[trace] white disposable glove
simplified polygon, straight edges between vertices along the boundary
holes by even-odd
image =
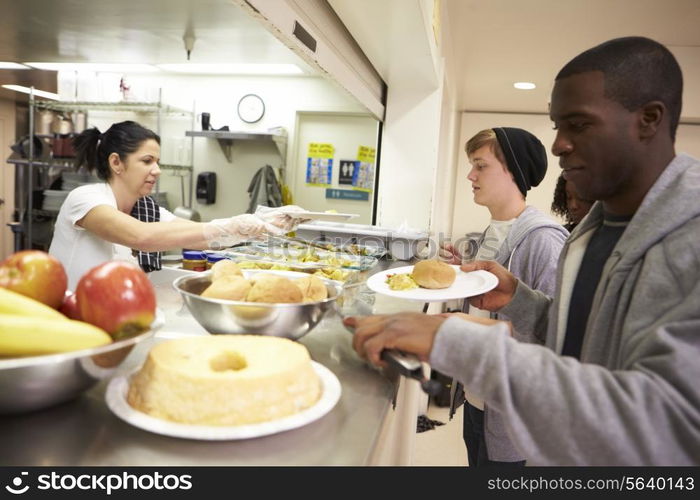
[[[287,233],[295,230],[298,225],[309,220],[304,218],[301,214],[297,216],[295,213],[306,212],[304,208],[294,205],[287,205],[280,207],[270,207],[259,205],[256,209],[255,214],[266,222],[278,228],[280,234]]]
[[[243,214],[234,217],[222,219],[215,219],[205,224],[203,230],[204,237],[211,249],[220,249],[232,246],[242,242],[257,238],[267,233],[280,234],[283,232],[278,227],[253,214]]]

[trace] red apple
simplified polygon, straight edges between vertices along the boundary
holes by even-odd
[[[59,312],[71,319],[78,320],[82,320],[78,307],[77,302],[77,294],[67,291],[66,292],[63,302],[59,308]]]
[[[25,250],[14,253],[0,263],[0,286],[34,299],[56,309],[62,304],[67,285],[67,276],[63,266],[59,260],[45,252],[37,250]]]
[[[155,318],[156,301],[154,288],[145,273],[135,265],[122,261],[109,261],[93,268],[80,278],[76,290],[78,310],[82,320],[105,329],[115,340],[135,335],[148,329]]]

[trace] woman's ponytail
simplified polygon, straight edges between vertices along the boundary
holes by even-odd
[[[85,167],[89,173],[96,171],[97,175],[100,179],[107,180],[109,177],[109,172],[108,165],[106,170],[101,167],[98,156],[98,151],[100,140],[102,136],[101,132],[95,127],[85,130],[73,139],[74,148],[76,152],[76,159],[75,163],[77,168]]]

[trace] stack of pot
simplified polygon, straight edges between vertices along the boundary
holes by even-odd
[[[87,116],[85,112],[81,111],[77,111],[70,113],[59,113],[48,110],[39,110],[36,116],[36,133],[42,135],[53,136],[52,141],[53,156],[56,158],[71,158],[75,157],[75,152],[73,146],[73,138],[86,128],[87,120]]]

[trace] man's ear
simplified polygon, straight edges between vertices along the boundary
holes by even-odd
[[[664,103],[660,101],[650,101],[641,108],[639,112],[640,138],[645,139],[649,139],[656,135],[660,128],[662,123],[667,120],[668,111]]]

